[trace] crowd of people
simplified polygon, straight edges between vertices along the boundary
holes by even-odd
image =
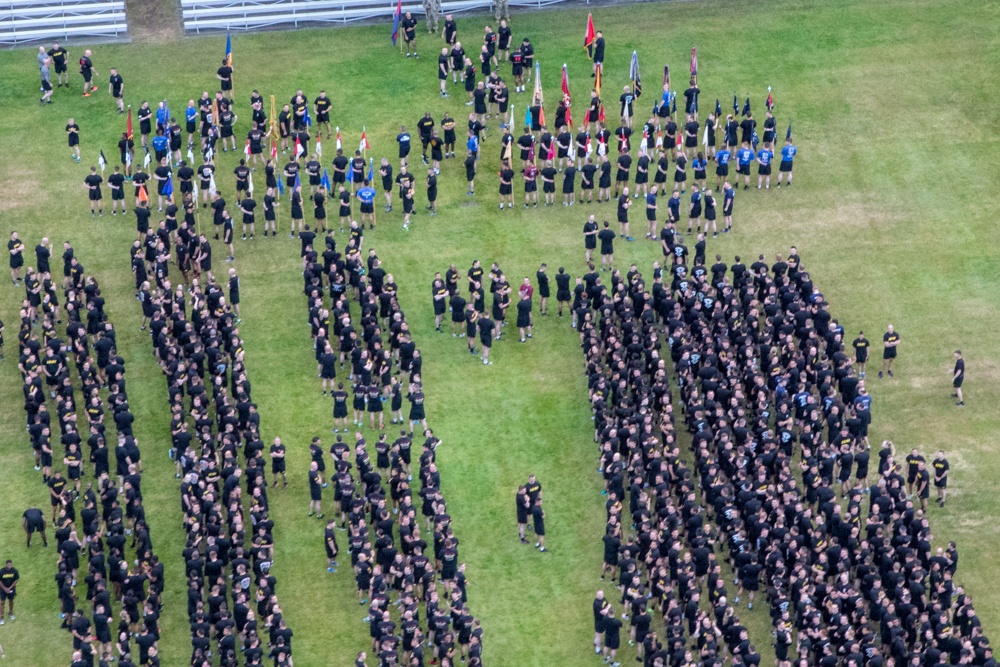
[[[61,626],[72,635],[72,667],[106,666],[117,658],[119,665],[160,665],[157,646],[164,585],[164,565],[155,554],[142,495],[143,464],[126,387],[126,366],[116,347],[116,331],[105,312],[105,299],[96,278],[86,274],[70,243],[64,243],[62,255],[62,282],[52,270],[52,246],[45,237],[34,247],[35,262],[26,268],[23,280],[25,295],[19,314],[18,366],[23,378],[24,409],[36,468],[48,490],[52,516],[30,506],[21,517],[28,549],[33,535],[39,532],[44,547],[48,547],[47,520],[52,522],[57,556],[55,580]],[[14,284],[19,284],[24,244],[14,232],[9,243]],[[0,569],[0,596],[9,600],[11,621],[17,580],[16,569],[8,591]],[[86,584],[86,594],[78,593],[78,583]],[[65,336],[58,330],[65,320]]]
[[[861,333],[853,344],[857,369],[847,354],[845,335],[793,250],[773,263],[708,263],[705,238],[730,231],[738,186],[770,190],[772,161],[780,162],[776,187],[791,186],[796,148],[789,129],[781,148],[770,102],[759,130],[750,108],[701,112],[696,75],[680,95],[664,76],[663,91],[640,129],[639,86],[625,86],[609,124],[603,97],[603,34],[592,59],[595,83],[580,124],[573,123],[571,96],[561,94],[550,126],[538,85],[525,100],[526,122],[516,137],[511,95],[529,92],[536,48],[527,38],[518,46],[507,20],[486,29],[474,59],[465,52],[452,16],[446,16],[437,68],[442,97],[461,85],[469,108],[463,163],[469,196],[475,196],[485,140],[497,129],[499,210],[512,209],[518,168],[526,207],[537,207],[540,179],[544,205],[587,203],[616,201],[618,230],[592,216],[583,227],[587,272],[574,280],[560,267],[556,278],[559,317],[566,308],[582,340],[607,501],[602,574],[621,596],[596,595],[594,651],[617,666],[624,632],[645,667],[761,663],[738,612],[740,600],[769,606],[777,666],[995,664],[969,597],[955,581],[957,548],[933,549],[926,503],[933,485],[944,506],[949,464],[940,451],[930,467],[916,449],[900,463],[892,443],[882,443],[875,474],[869,471],[872,400],[864,385],[869,343]],[[378,183],[388,215],[398,192],[404,229],[410,229],[419,181],[409,164],[413,139],[404,125],[397,137],[399,167],[337,147],[328,178],[322,162],[322,134],[330,140],[332,102],[322,90],[312,101],[300,90],[270,120],[261,93],[252,90],[244,156],[232,173],[244,241],[254,239],[258,214],[274,238],[281,209],[288,205],[288,236],[299,239],[309,325],[323,394],[331,397],[334,430],[329,479],[321,439],[310,444],[309,514],[323,521],[328,570],[337,573],[341,530],[379,664],[423,665],[426,651],[441,665],[482,664],[482,628],[468,608],[467,583],[435,459],[438,440],[427,426],[421,377],[423,360],[396,297],[397,285],[373,250],[362,256],[365,227],[375,229]],[[234,268],[221,284],[212,272],[212,235],[235,261],[236,222],[216,181],[219,152],[238,151],[232,63],[218,68],[219,91],[189,102],[180,121],[163,102],[138,106],[139,138],[121,134],[118,164],[106,181],[95,166],[84,180],[92,215],[103,215],[103,188],[110,188],[113,214],[125,214],[128,182],[134,189],[137,236],[130,255],[137,297],[167,384],[174,458],[187,537],[184,552],[193,665],[292,665],[292,638],[275,591],[273,523],[268,510],[267,460],[273,488],[288,486],[284,445],[279,438],[265,451],[240,338],[240,280]],[[26,288],[18,341],[28,426],[37,466],[50,490],[59,562],[56,580],[65,627],[73,634],[73,667],[111,661],[156,665],[163,568],[152,548],[141,495],[142,464],[125,391],[124,368],[98,285],[64,244],[63,306],[49,270],[52,246],[43,238],[22,278],[24,242],[11,235],[11,281]],[[476,260],[467,273],[467,299],[455,264],[432,280],[431,297],[437,332],[450,314],[450,331],[487,365],[506,324],[513,288],[496,262],[487,273]],[[416,123],[427,211],[436,214],[440,178],[463,132],[449,112],[437,124],[428,111]],[[615,240],[633,241],[628,212],[641,197],[646,213],[645,238],[663,245],[664,265],[654,264],[651,287],[634,264],[624,275],[614,264]],[[516,494],[520,540],[530,524],[545,552],[541,485],[532,477]],[[38,51],[44,103],[51,101],[50,66],[62,87],[69,53],[58,45]],[[515,304],[520,342],[533,338],[534,286],[526,276]],[[48,398],[56,402],[66,478],[53,464]],[[85,484],[77,408],[87,419],[94,481]],[[418,470],[421,523],[413,500],[411,454],[417,426],[423,437]],[[88,609],[79,608],[75,591],[80,554],[87,558]],[[23,517],[28,540],[38,531],[46,544],[44,512],[30,507]],[[125,114],[123,76],[111,68],[108,91],[119,114]],[[899,335],[890,326],[884,338],[883,369],[891,376]],[[113,477],[105,437],[105,405],[118,433]],[[97,90],[91,52],[79,59],[86,97]],[[407,55],[416,57],[416,22],[408,12],[401,24]],[[543,315],[548,315],[549,276],[543,263],[535,275]],[[65,129],[73,160],[80,161],[80,126],[70,117]],[[12,607],[16,580],[0,570],[0,597]],[[965,362],[957,351],[953,382],[960,405]],[[211,207],[214,235],[200,231],[199,190],[202,209]],[[260,164],[265,192],[258,207],[252,179]],[[362,432],[366,422],[374,433],[374,465]],[[694,254],[680,239],[683,206]],[[78,404],[71,376],[71,355],[83,390]],[[326,212],[337,200],[340,238]],[[332,483],[334,507],[323,508],[323,493]],[[401,433],[390,442],[384,412]],[[151,225],[153,194],[163,219]],[[723,229],[716,227],[717,197],[722,200]],[[122,606],[116,635],[112,602]],[[433,560],[421,532],[433,536]],[[55,330],[66,318],[66,342]],[[514,91],[500,73],[509,66]]]
[[[430,664],[447,667],[461,661],[472,667],[482,664],[482,626],[469,609],[465,565],[459,559],[459,540],[454,533],[436,462],[436,451],[441,442],[427,425],[422,386],[422,359],[397,298],[398,285],[372,248],[362,261],[363,232],[355,228],[341,253],[332,229],[323,240],[324,251],[318,254],[319,238],[307,227],[300,236],[304,292],[317,369],[325,390],[336,382],[336,390],[330,391],[335,438],[328,449],[333,462],[330,478],[326,479],[325,454],[317,437],[311,445],[309,515],[324,519],[323,489],[332,483],[334,508],[323,532],[329,572],[337,572],[340,549],[336,531],[344,531],[360,605],[367,605],[372,650],[381,666]],[[353,440],[349,439],[346,383],[353,390]],[[369,444],[362,433],[367,412],[373,433],[375,461],[371,461]],[[392,424],[403,426],[392,441],[385,431],[384,411],[392,412]],[[417,463],[412,467],[415,432],[423,436]],[[403,391],[410,404],[407,419],[402,418]],[[367,653],[360,652],[357,664],[363,666]],[[412,485],[414,466],[420,486]]]
[[[624,275],[615,270],[607,287],[594,275],[577,291],[573,304],[583,349],[605,491],[607,520],[602,574],[619,593],[611,599],[599,590],[594,603],[595,652],[618,665],[624,623],[637,660],[646,665],[760,665],[761,657],[738,613],[739,602],[764,602],[769,610],[777,666],[996,664],[969,596],[954,579],[959,557],[955,545],[934,548],[926,507],[930,475],[916,449],[903,464],[888,441],[877,452],[876,472],[869,471],[871,400],[845,348],[844,334],[794,249],[768,266],[763,257],[749,267],[740,261],[688,268],[686,255],[669,253],[667,266],[654,265],[650,283],[635,267]],[[949,464],[939,451],[933,477],[943,504]],[[681,443],[690,439],[690,454],[681,454]],[[664,620],[662,628],[652,623],[652,611]]]
[[[219,664],[228,667],[263,664],[268,659],[277,667],[292,667],[293,630],[286,624],[277,593],[276,558],[268,495],[267,460],[271,462],[273,488],[287,487],[284,460],[286,449],[279,436],[267,448],[261,439],[260,419],[247,376],[244,345],[239,330],[239,277],[232,268],[225,289],[211,273],[178,282],[175,290],[168,277],[157,272],[158,259],[151,260],[142,252],[132,253],[132,271],[158,275],[155,287],[147,279],[138,285],[137,297],[143,312],[143,329],[148,325],[154,354],[166,378],[171,432],[171,454],[180,483],[180,501],[186,538],[183,553],[192,649],[190,664],[200,667]],[[157,256],[171,256],[170,244],[194,243],[179,233],[160,236]]]

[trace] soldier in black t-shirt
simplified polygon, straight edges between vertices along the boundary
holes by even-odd
[[[52,58],[55,72],[57,76],[57,84],[60,88],[64,85],[69,86],[68,80],[67,63],[68,53],[66,49],[61,47],[58,43],[54,43],[52,48],[47,51],[47,55]]]
[[[44,514],[42,510],[34,507],[29,507],[23,514],[22,523],[26,536],[26,547],[30,549],[31,537],[34,532],[40,532],[43,543],[43,546],[47,547],[46,524]]]
[[[91,214],[93,218],[95,214],[95,206],[103,216],[103,210],[101,184],[103,183],[103,179],[97,172],[97,166],[91,166],[91,172],[84,180],[84,186],[88,193],[88,197],[90,204]]]
[[[400,26],[406,47],[406,58],[412,57],[419,58],[417,51],[415,28],[417,24],[417,20],[413,17],[411,11],[406,11],[400,22]]]
[[[958,399],[957,406],[964,407],[964,401],[962,391],[962,387],[964,380],[965,363],[960,350],[954,351],[955,362],[952,377],[954,392],[951,396]]]
[[[123,79],[115,68],[110,68],[110,74],[108,92],[115,99],[119,115],[124,114],[123,92],[124,86]]]
[[[84,80],[83,93],[83,97],[89,97],[92,92],[96,92],[98,87],[92,83],[93,77],[99,74],[94,67],[91,59],[92,55],[91,51],[87,49],[79,61],[79,71]]]
[[[16,587],[20,577],[17,569],[13,567],[11,560],[7,560],[4,567],[0,569],[0,625],[5,623],[4,613],[8,610],[11,620],[15,620],[14,611],[14,602],[16,595]]]
[[[939,450],[932,463],[934,471],[934,485],[937,491],[937,501],[940,507],[944,507],[946,500],[948,481],[948,473],[950,469],[950,465],[942,450]]]
[[[859,331],[858,337],[852,341],[852,346],[855,351],[856,362],[858,369],[858,377],[862,379],[866,378],[866,365],[870,350],[870,341],[864,336],[863,331]]]
[[[125,205],[125,194],[124,187],[125,177],[121,172],[120,166],[115,165],[113,174],[108,177],[108,184],[111,190],[112,208],[112,215],[117,215],[118,202],[121,202],[123,215],[127,212]]]
[[[229,64],[229,60],[228,57],[222,59],[221,66],[217,69],[216,77],[220,82],[220,89],[230,97],[233,89],[233,82],[232,78],[233,74],[233,69]]]
[[[79,135],[80,129],[74,118],[69,118],[65,127],[68,140],[68,144],[71,150],[71,158],[75,160],[78,164],[81,160],[79,141]]]

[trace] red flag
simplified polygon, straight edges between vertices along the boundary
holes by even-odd
[[[774,102],[773,97],[770,91],[769,90],[766,102],[766,106],[769,111],[772,111],[774,106]]]
[[[603,75],[603,67],[597,67],[595,74],[595,78],[594,89],[597,93],[598,96],[600,96],[602,91]]]
[[[590,48],[594,42],[596,38],[592,14],[589,13],[588,16],[586,29],[585,33],[584,48]]]
[[[271,143],[271,151],[270,149],[271,160],[276,160],[278,151],[276,139],[272,138]]]
[[[132,113],[129,105],[127,116],[127,131],[126,129],[127,138],[131,140],[133,137],[133,132]]]
[[[683,146],[683,137],[682,135],[683,133],[679,131],[677,134],[676,139],[676,147],[678,148],[682,148]]]
[[[606,121],[605,107],[604,107],[603,103],[599,106],[598,122],[603,123]]]
[[[305,153],[299,139],[297,135],[294,144],[294,159],[297,160],[302,153]]]
[[[244,149],[244,153],[247,159],[249,159],[251,154],[250,140],[249,137],[246,141],[245,147]]]
[[[546,124],[544,113],[544,110],[542,106],[539,106],[539,118],[538,120],[539,126],[545,126]]]
[[[139,202],[144,202],[148,203],[149,199],[145,184],[141,184],[139,188],[139,192],[137,198]]]
[[[562,70],[562,75],[561,88],[564,95],[567,101],[567,106],[569,106],[571,96],[569,87],[568,78],[567,66],[568,65],[564,64]]]
[[[567,104],[566,111],[566,123],[571,129],[575,127],[574,124],[571,113],[571,109]]]
[[[365,128],[363,130],[359,145],[359,150],[363,150],[362,151],[370,149],[371,147],[368,141]]]
[[[697,66],[698,68],[697,59],[696,48],[692,47],[691,63],[690,68],[692,77],[693,76],[697,75]]]
[[[550,161],[554,160],[556,155],[555,143],[554,141],[550,143],[549,147],[546,160]]]

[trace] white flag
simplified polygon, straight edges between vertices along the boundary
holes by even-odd
[[[214,177],[214,172],[210,175],[209,193],[212,197],[217,193],[216,184]]]
[[[143,162],[143,168],[147,168],[151,163],[152,158],[150,153],[146,152]]]
[[[193,165],[194,161],[194,157],[193,150],[191,145],[189,145],[188,148],[186,156],[189,162],[189,164]]]
[[[254,190],[254,185],[252,176],[252,172],[248,176],[248,191],[250,195],[252,195]]]
[[[317,136],[315,144],[315,153],[318,158],[322,158],[322,151],[321,136]]]

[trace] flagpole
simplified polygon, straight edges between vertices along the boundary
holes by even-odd
[[[362,145],[362,154],[363,158],[367,161],[367,144],[368,144],[366,132],[366,126],[363,125],[363,131],[361,135],[365,137],[365,141]]]

